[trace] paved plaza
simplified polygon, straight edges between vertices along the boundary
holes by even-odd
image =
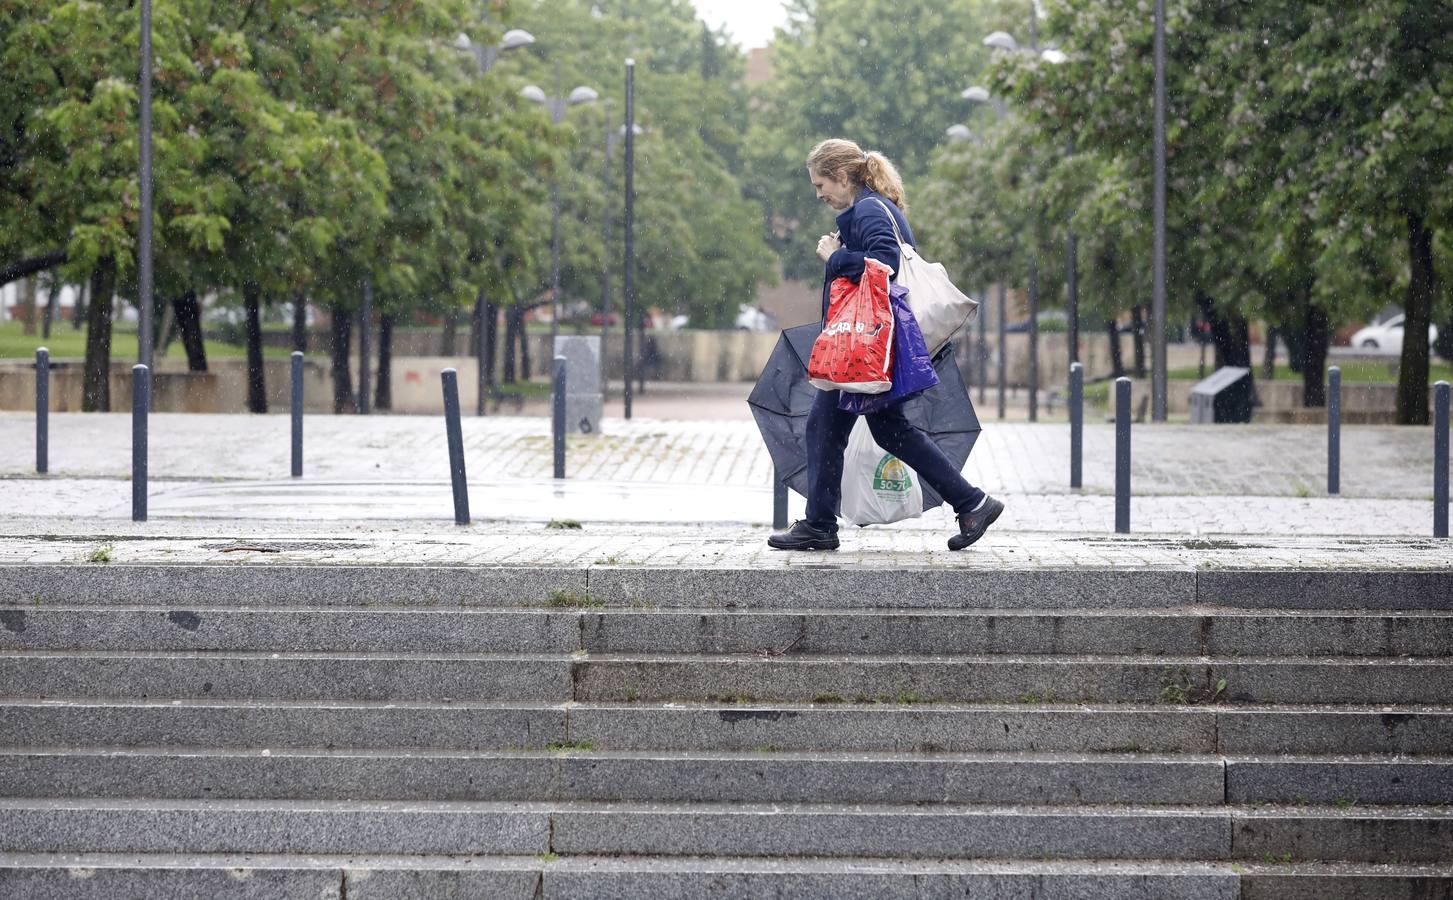
[[[768,524],[771,516],[771,462],[740,397],[677,395],[651,411],[674,415],[699,410],[713,418],[606,418],[602,435],[570,437],[567,480],[554,481],[548,420],[534,416],[466,417],[463,427],[473,517],[479,522],[698,523],[730,527]],[[1321,427],[1145,425],[1134,429],[1132,530],[1153,534],[1372,535],[1431,535],[1432,436],[1427,428],[1348,427],[1343,434],[1342,496],[1325,495],[1325,433]],[[289,479],[289,422],[286,416],[154,415],[150,434],[150,516],[157,520],[292,520],[385,527],[391,521],[450,526],[452,516],[443,421],[435,416],[314,416],[306,421],[305,478]],[[1113,531],[1113,427],[1097,423],[1085,427],[1084,488],[1068,489],[1069,433],[1065,424],[987,421],[964,474],[1009,504],[995,532],[1103,533]],[[22,412],[0,414],[0,503],[12,534],[20,519],[78,518],[113,525],[130,517],[130,417],[124,414],[51,416],[50,476],[33,476],[33,418]],[[941,507],[915,520],[863,532],[945,532],[953,525]],[[792,494],[792,516],[801,515],[802,498]]]

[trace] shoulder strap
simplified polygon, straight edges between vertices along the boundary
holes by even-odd
[[[900,245],[906,245],[907,243],[904,239],[898,226],[896,218],[889,207],[878,197],[871,197],[879,206],[883,208],[889,219],[897,240]]]

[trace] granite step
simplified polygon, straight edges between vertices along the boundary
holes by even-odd
[[[809,751],[819,749],[910,752],[1109,752],[1261,754],[1367,754],[1440,755],[1453,748],[1453,706],[1330,706],[1098,704],[746,704],[566,703],[518,701],[432,703],[427,701],[55,700],[0,699],[0,730],[11,747],[83,747],[142,748],[160,745],[216,748],[464,750],[542,749],[551,744],[589,744],[599,750]]]
[[[1156,568],[1118,569],[1027,567],[1021,569],[936,567],[909,570],[863,566],[808,565],[785,568],[709,568],[588,565],[577,567],[370,566],[298,565],[281,562],[262,565],[0,565],[0,596],[7,605],[168,603],[185,607],[246,605],[349,606],[381,602],[426,606],[540,606],[556,593],[621,607],[784,609],[910,607],[922,609],[1011,608],[1063,609],[1207,605],[1259,609],[1453,609],[1453,571],[1438,569],[1385,571],[1283,568]]]
[[[1144,654],[1246,656],[1297,654],[1312,656],[1453,656],[1453,611],[1246,610],[1202,607],[1093,610],[816,610],[788,613],[695,609],[548,611],[515,608],[477,609],[247,607],[43,606],[0,608],[0,650],[176,650],[424,652],[448,653],[533,652],[740,654]]]
[[[1026,655],[748,657],[744,656],[594,654],[574,661],[574,699],[584,701],[672,700],[861,702],[865,701],[932,702],[1005,701],[1034,702],[1177,702],[1213,699],[1235,703],[1441,703],[1453,696],[1453,659],[1362,657],[1226,657]]]
[[[422,699],[525,699],[593,701],[677,701],[946,702],[969,701],[1046,702],[1194,702],[1198,699],[1243,703],[1438,703],[1453,695],[1453,659],[1365,657],[1230,657],[1105,655],[803,656],[572,654],[469,654],[67,651],[0,651],[0,680],[8,696],[39,698]]]
[[[571,695],[571,656],[557,654],[268,653],[263,652],[0,651],[0,685],[9,697],[61,697],[283,699],[569,699]]]
[[[0,800],[0,852],[49,853],[334,853],[576,855],[879,857],[909,859],[1061,859],[1256,860],[1437,863],[1453,858],[1453,807],[1243,807],[1045,806],[642,803],[457,803],[298,801]]]
[[[1221,758],[1197,755],[1101,754],[950,754],[601,751],[579,744],[552,750],[477,753],[286,750],[223,751],[174,748],[120,751],[108,748],[8,750],[0,753],[0,797],[210,799],[493,801],[571,801],[937,803],[1053,805],[1116,804],[1215,805],[1225,798],[1225,763]],[[1451,770],[1428,763],[1398,768],[1410,790]],[[1370,770],[1361,781],[1365,798],[1377,778]]]
[[[1244,757],[1196,754],[1100,753],[874,753],[839,751],[602,751],[583,743],[530,751],[220,750],[171,746],[124,750],[112,748],[23,748],[0,751],[0,798],[45,795],[52,798],[283,799],[350,799],[498,801],[515,800],[1036,804],[1213,804],[1453,805],[1453,757],[1337,756]]]
[[[488,897],[492,900],[645,900],[705,896],[723,900],[790,898],[797,900],[1112,900],[1413,900],[1453,899],[1453,866],[1122,861],[896,861],[860,858],[817,860],[692,858],[368,856],[166,855],[77,854],[67,855],[0,854],[0,893],[35,900],[113,900],[118,897],[145,897],[149,900],[259,900],[286,896],[330,900],[445,900]]]

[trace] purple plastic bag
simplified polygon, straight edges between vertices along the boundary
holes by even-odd
[[[889,391],[878,394],[860,394],[841,392],[838,406],[840,410],[860,414],[878,412],[937,385],[939,381],[920,328],[907,301],[908,289],[895,283],[890,285],[890,301],[895,319],[894,358],[892,369],[893,386]]]

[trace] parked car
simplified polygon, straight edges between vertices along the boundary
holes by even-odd
[[[1371,324],[1354,333],[1350,342],[1352,347],[1373,352],[1394,354],[1401,353],[1403,343],[1405,314],[1397,314],[1381,323]],[[1436,341],[1438,332],[1435,325],[1430,324],[1428,330],[1428,340],[1430,345]]]
[[[733,326],[738,330],[761,332],[777,331],[777,324],[774,318],[759,308],[748,304],[742,304]]]

